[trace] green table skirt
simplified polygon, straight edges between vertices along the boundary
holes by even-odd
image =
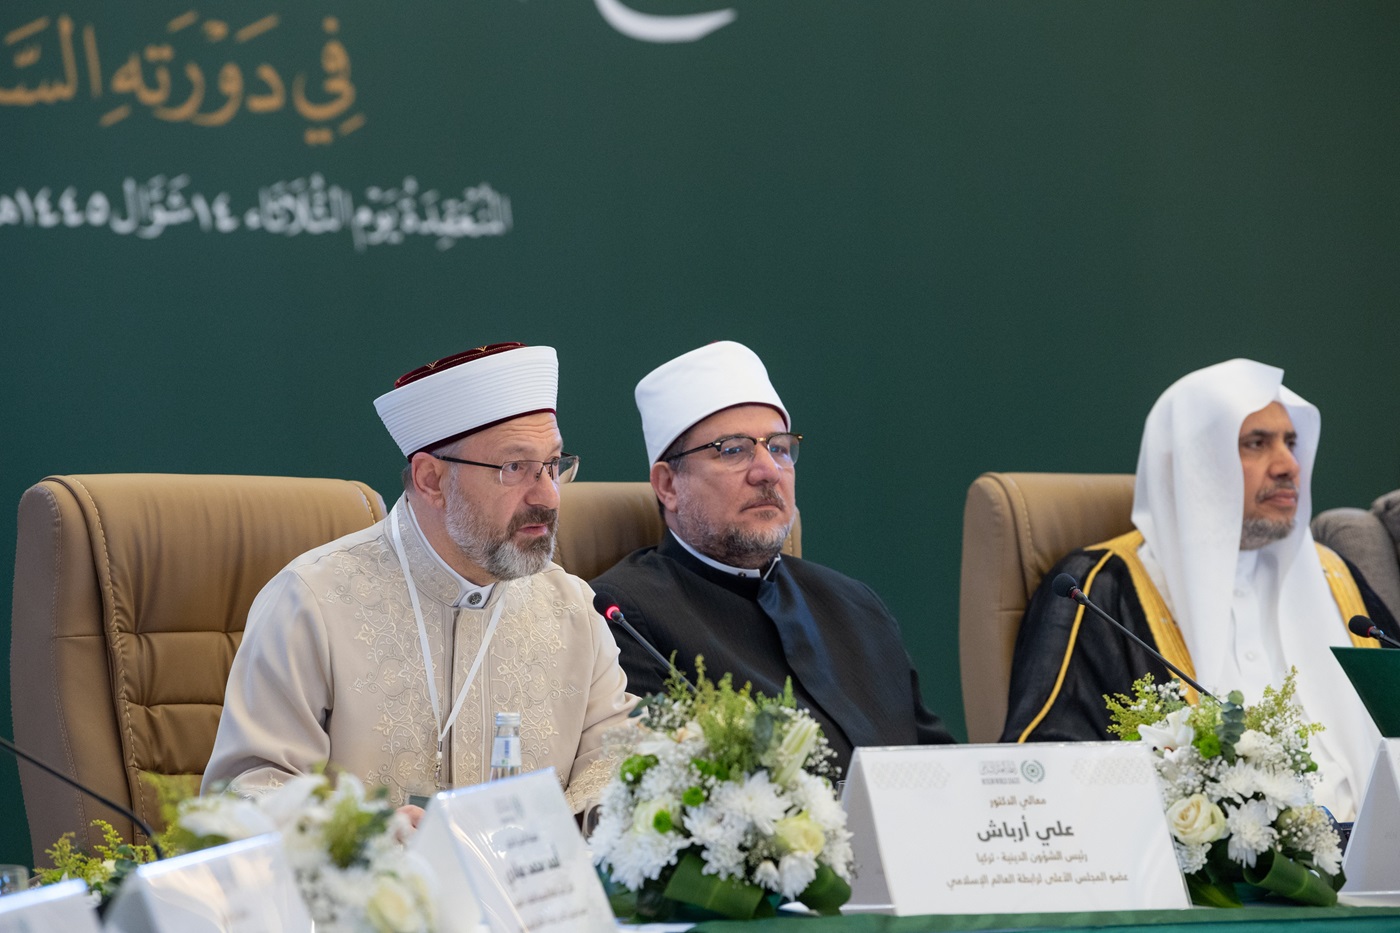
[[[1321,908],[1254,906],[1241,909],[1197,909],[1174,911],[1127,911],[989,915],[938,915],[903,917],[875,914],[857,914],[832,918],[786,917],[752,921],[710,921],[695,926],[696,933],[839,933],[938,933],[945,931],[1052,930],[1059,931],[1138,930],[1165,933],[1179,929],[1199,933],[1218,928],[1229,933],[1269,933],[1283,927],[1298,931],[1334,930],[1338,933],[1392,933],[1400,929],[1400,908],[1344,907]]]

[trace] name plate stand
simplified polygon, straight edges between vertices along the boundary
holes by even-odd
[[[313,933],[313,924],[295,884],[294,875],[277,835],[267,835],[239,841],[141,866],[125,880],[104,917],[107,933]]]
[[[1352,905],[1400,906],[1400,830],[1400,738],[1385,738],[1380,744],[1364,799],[1357,816],[1343,862],[1343,868],[1347,881],[1339,893],[1339,900]]]
[[[444,933],[476,933],[483,918],[493,933],[591,933],[614,933],[617,924],[553,769],[544,769],[517,777],[441,793],[433,797],[420,826],[410,842],[410,848],[427,859],[437,872],[441,894],[440,916]]]
[[[886,907],[898,915],[1020,913],[1096,910],[1173,909],[1190,907],[1186,885],[1179,871],[1150,751],[1137,744],[1113,742],[1021,745],[922,746],[856,749],[843,796],[857,864],[851,907]]]
[[[100,933],[100,923],[85,883],[80,880],[70,880],[0,897],[0,933],[47,933],[52,930],[67,933]]]

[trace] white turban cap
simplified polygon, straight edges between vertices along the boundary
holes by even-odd
[[[410,457],[416,452],[461,438],[515,417],[540,412],[555,412],[559,371],[556,352],[552,347],[529,347],[515,342],[481,347],[438,360],[396,379],[395,388],[374,401],[378,414],[405,457]]]
[[[734,341],[718,341],[686,353],[656,368],[639,382],[635,391],[635,399],[641,415],[649,463],[656,463],[669,446],[690,427],[718,411],[743,404],[761,404],[774,408],[782,415],[786,427],[792,427],[789,414],[771,383],[764,364],[752,350]]]

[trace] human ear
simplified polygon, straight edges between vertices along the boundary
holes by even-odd
[[[650,482],[657,498],[662,504],[666,511],[673,513],[677,511],[678,494],[676,490],[676,473],[668,463],[658,462],[652,465],[650,473]]]

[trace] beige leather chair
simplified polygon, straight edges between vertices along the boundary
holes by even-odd
[[[1315,540],[1330,547],[1358,567],[1371,588],[1396,618],[1400,620],[1400,489],[1375,499],[1368,510],[1353,508],[1340,508],[1323,511],[1312,520],[1311,529]]]
[[[1070,551],[1129,532],[1134,477],[1130,474],[983,473],[971,486],[965,504],[960,593],[960,672],[969,742],[996,742],[1002,733],[1006,714],[1012,656],[1021,619],[1032,595],[1053,564]]]
[[[110,474],[50,477],[24,492],[19,509],[11,658],[13,712],[17,744],[161,827],[157,795],[140,777],[144,772],[177,777],[196,787],[212,750],[228,671],[254,595],[278,570],[300,553],[373,523],[384,515],[384,503],[373,489],[354,481],[279,477]],[[74,831],[81,847],[101,840],[88,824],[96,817],[110,821],[127,839],[135,834],[131,822],[29,765],[20,764],[20,779],[37,864],[48,864],[43,851],[65,832]]]
[[[664,529],[653,490],[648,482],[574,482],[561,487],[560,521],[555,560],[569,572],[587,581],[606,571],[634,550],[659,544]],[[800,515],[794,522],[783,548],[783,553],[801,557]]]

